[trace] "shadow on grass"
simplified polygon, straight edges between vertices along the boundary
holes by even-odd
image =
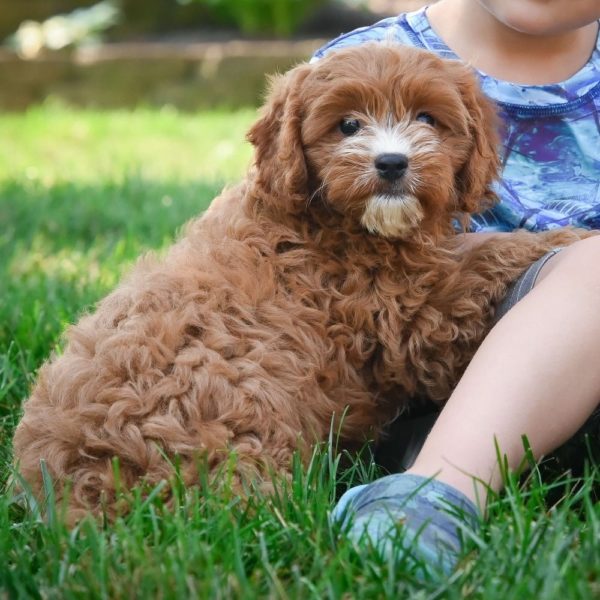
[[[61,183],[47,187],[36,181],[9,181],[0,186],[0,222],[4,224],[0,239],[0,248],[3,253],[18,244],[24,246],[31,245],[37,236],[46,239],[50,251],[67,248],[91,247],[98,238],[117,240],[135,235],[147,247],[157,247],[189,218],[202,212],[223,187],[221,183],[208,183],[204,181],[150,181],[136,177],[129,177],[121,181],[92,186],[75,183]]]
[[[46,319],[52,311],[61,315],[60,321],[69,320],[114,285],[124,267],[144,252],[163,248],[173,241],[182,225],[207,207],[222,186],[201,182],[155,182],[129,178],[120,183],[92,186],[65,183],[47,188],[40,185],[23,182],[9,182],[0,187],[0,222],[4,223],[0,236],[0,275],[4,285],[0,310],[0,352],[4,351],[13,340],[9,334],[19,330],[20,324],[39,320],[42,312]]]

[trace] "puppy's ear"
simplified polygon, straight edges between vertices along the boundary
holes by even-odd
[[[459,210],[469,213],[475,213],[483,211],[493,205],[498,198],[492,188],[493,181],[498,177],[500,163],[497,150],[499,142],[498,130],[499,126],[499,120],[492,102],[486,98],[480,88],[475,75],[467,66],[457,65],[458,73],[458,85],[468,116],[468,127],[471,140],[471,147],[465,164],[459,171],[456,178],[457,196]]]
[[[263,109],[261,118],[252,126],[247,135],[247,139],[255,146],[255,156],[254,161],[256,169],[254,184],[263,201],[272,203],[274,208],[290,213],[298,212],[305,205],[308,192],[308,176],[301,136],[303,112],[302,84],[312,69],[311,65],[303,64],[282,75],[276,76],[270,80],[270,91]]]

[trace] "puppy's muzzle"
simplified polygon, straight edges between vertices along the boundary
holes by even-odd
[[[403,176],[408,167],[408,159],[406,155],[398,153],[386,153],[380,155],[375,158],[375,164],[379,177],[389,182],[395,182]]]

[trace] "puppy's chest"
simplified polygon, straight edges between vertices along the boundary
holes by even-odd
[[[328,337],[336,347],[345,345],[348,359],[363,362],[369,359],[379,345],[386,345],[398,340],[402,330],[416,315],[427,300],[430,283],[421,281],[418,275],[409,277],[401,268],[393,269],[379,266],[349,265],[339,261],[329,260],[325,261],[308,261],[303,264],[302,269],[285,271],[281,275],[281,281],[291,301],[304,309],[319,312]]]

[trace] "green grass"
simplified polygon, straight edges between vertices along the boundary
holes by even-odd
[[[377,476],[371,464],[358,462],[345,472],[324,447],[317,454],[308,472],[297,466],[291,484],[279,483],[279,494],[268,499],[255,492],[249,504],[243,504],[227,489],[184,489],[173,480],[174,505],[165,507],[161,489],[135,493],[131,513],[111,526],[86,520],[71,531],[60,523],[60,506],[24,506],[12,500],[8,487],[0,499],[0,598],[381,598],[595,598],[600,598],[600,505],[596,503],[600,470],[591,463],[583,477],[542,478],[536,469],[523,483],[510,480],[507,492],[491,501],[488,520],[478,534],[468,535],[458,571],[448,580],[434,573],[422,576],[400,551],[395,560],[383,561],[371,548],[352,545],[328,524],[328,513],[336,497],[347,485]],[[203,210],[225,182],[240,177],[251,153],[242,136],[254,113],[182,115],[172,110],[98,113],[47,106],[21,115],[0,115],[0,396],[0,485],[10,474],[10,438],[38,366],[58,343],[62,329],[108,291],[140,253],[167,247],[184,221]]]

